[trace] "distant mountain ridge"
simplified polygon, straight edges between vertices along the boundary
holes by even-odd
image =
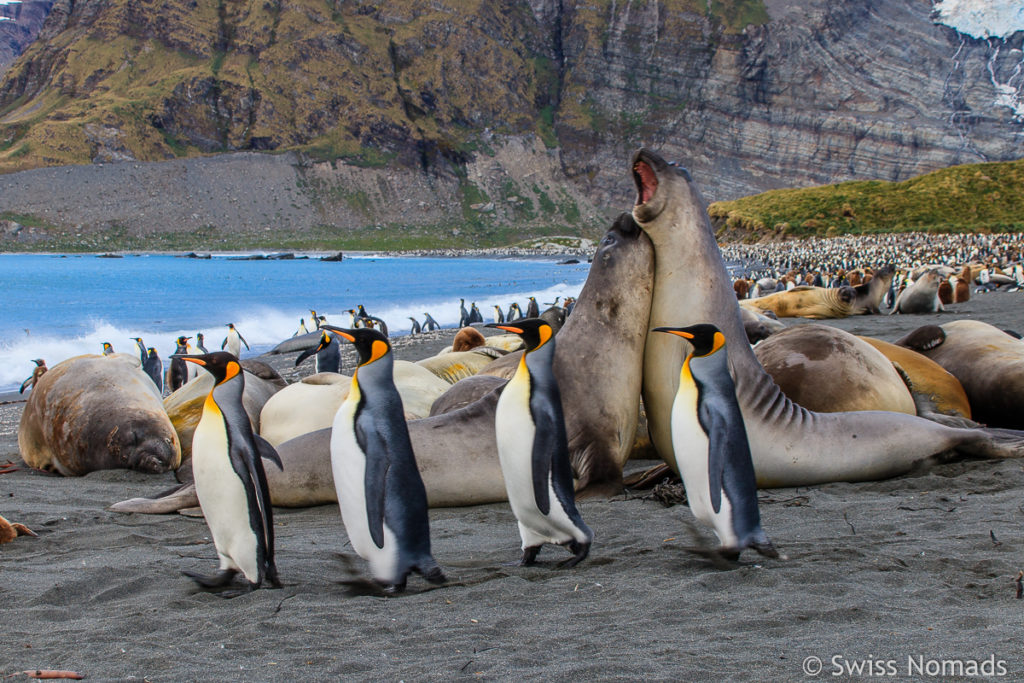
[[[1016,109],[1024,84],[1015,80],[1024,30],[981,39],[939,23],[941,12],[922,0],[805,0],[672,0],[579,2],[575,0],[415,1],[267,0],[261,4],[222,0],[56,0],[41,33],[0,80],[0,169],[8,190],[0,195],[0,215],[32,215],[54,229],[96,231],[122,225],[132,230],[277,230],[281,212],[242,216],[230,210],[188,211],[180,224],[177,203],[215,185],[165,193],[161,182],[144,188],[152,208],[148,219],[130,208],[109,216],[83,192],[80,203],[43,213],[25,169],[67,165],[77,180],[118,185],[110,164],[184,160],[202,155],[246,153],[247,164],[225,164],[281,180],[279,158],[254,161],[253,152],[289,153],[289,186],[277,190],[304,198],[287,206],[303,230],[322,231],[398,225],[418,226],[436,236],[458,231],[484,243],[516,230],[525,235],[564,226],[590,233],[633,201],[626,160],[635,148],[646,144],[689,168],[710,200],[729,199],[771,189],[861,179],[897,181],[951,164],[1024,158],[1024,122]],[[249,203],[242,182],[233,203]],[[173,225],[149,225],[154,216],[175,220]]]

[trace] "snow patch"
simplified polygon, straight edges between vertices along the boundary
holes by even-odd
[[[1019,31],[1024,31],[1024,5],[1018,0],[937,0],[933,6],[937,16],[937,22],[950,27],[963,34],[982,39],[993,37],[1006,39]]]

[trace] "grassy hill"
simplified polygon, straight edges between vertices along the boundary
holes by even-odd
[[[858,181],[811,188],[777,190],[738,199],[710,204],[708,211],[720,241],[751,241],[810,236],[918,231],[931,232],[993,232],[1024,231],[1024,160],[949,167],[897,183],[878,181]]]

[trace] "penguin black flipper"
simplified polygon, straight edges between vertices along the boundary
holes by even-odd
[[[378,548],[384,548],[384,526],[386,479],[390,464],[390,459],[387,444],[377,428],[369,411],[360,411],[356,419],[354,432],[359,446],[365,454],[366,458],[364,485],[367,521],[371,538]]]
[[[275,464],[279,470],[284,471],[283,464],[276,450],[270,442],[255,433],[254,438],[257,451],[262,459],[268,460]]]
[[[247,350],[251,350],[250,347],[244,337],[240,334],[239,333],[239,338],[241,341],[245,346]]]
[[[26,388],[28,388],[35,376],[34,374],[25,380],[21,385],[19,389],[19,394],[23,394]]]
[[[251,485],[245,487],[249,502],[250,527],[262,541],[262,546],[258,551],[263,555],[260,569],[261,573],[268,569],[274,573],[273,549],[274,545],[272,515],[269,490],[261,457],[251,457],[255,454],[263,455],[259,441],[269,444],[253,433],[251,447],[246,447],[247,435],[242,430],[231,426],[242,424],[241,419],[245,420],[244,424],[248,426],[248,417],[243,413],[228,421],[229,456],[232,467],[241,480],[250,482]],[[276,582],[276,575],[267,577]],[[228,410],[222,406],[222,410]]]
[[[720,513],[722,491],[728,496],[732,511],[733,527],[740,544],[739,550],[745,547],[753,547],[760,553],[770,557],[778,555],[761,528],[754,468],[740,409],[734,398],[727,395],[713,394],[702,398],[698,416],[709,440],[709,482],[711,499],[714,511]]]

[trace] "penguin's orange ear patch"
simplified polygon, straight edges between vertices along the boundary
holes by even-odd
[[[376,340],[372,342],[371,351],[371,359],[367,362],[372,362],[377,360],[387,354],[389,350],[388,344],[385,342],[380,340]]]
[[[225,382],[238,375],[241,371],[241,366],[236,362],[232,361],[227,364],[225,374],[225,378],[223,381]]]
[[[710,353],[714,353],[721,349],[724,345],[725,347],[726,340],[724,336],[720,331],[715,331],[713,338],[713,345]]]
[[[552,328],[548,325],[542,325],[538,327],[539,342],[538,347],[543,345],[551,339],[552,335]]]

